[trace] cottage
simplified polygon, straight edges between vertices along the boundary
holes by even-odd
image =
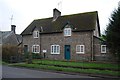
[[[33,53],[42,55],[43,57],[47,59],[60,60],[83,60],[87,61],[96,60],[109,60],[109,54],[103,41],[99,38],[100,36],[100,28],[99,23],[98,12],[97,11],[91,12],[82,13],[69,15],[61,16],[61,12],[57,9],[55,8],[53,11],[53,17],[42,19],[38,19],[33,21],[21,34],[23,38],[23,41],[24,53],[27,52],[31,52]]]

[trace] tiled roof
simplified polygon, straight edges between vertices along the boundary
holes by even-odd
[[[22,41],[22,36],[14,33],[13,31],[1,31],[2,39],[2,44],[10,44],[19,45]]]
[[[2,37],[3,39],[8,37],[12,32],[13,31],[2,31],[1,34],[2,32]]]
[[[21,42],[22,44],[22,35],[16,34],[17,39],[20,45]]]
[[[73,31],[80,31],[91,30],[95,30],[96,22],[97,20],[98,22],[98,15],[97,11],[93,11],[95,12],[90,12],[75,14],[62,16],[58,17],[56,21],[53,21],[53,17],[49,18],[41,19],[34,20],[21,34],[21,35],[32,34],[32,31],[36,28],[38,28],[41,32],[42,33],[47,33],[60,32],[62,31],[65,25],[69,23],[69,24],[73,26]],[[99,26],[99,23],[98,24]]]

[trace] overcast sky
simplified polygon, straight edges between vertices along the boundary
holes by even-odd
[[[13,14],[12,24],[17,26],[16,29],[16,33],[19,34],[35,19],[38,19],[52,17],[53,15],[53,10],[54,8],[58,8],[61,11],[62,15],[76,14],[79,13],[94,11],[98,11],[100,25],[101,33],[106,29],[106,25],[107,25],[112,12],[114,12],[112,11],[118,7],[118,3],[120,0],[0,0],[0,30],[5,31],[10,31],[11,29],[11,18]]]

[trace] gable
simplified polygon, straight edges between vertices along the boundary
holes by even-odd
[[[22,35],[16,34],[15,34],[17,39],[20,45],[22,42]]]
[[[98,18],[96,10],[95,12],[79,13],[80,14],[67,15],[58,17],[56,21],[53,21],[53,17],[49,18],[34,20],[21,34],[21,35],[25,35],[32,34],[33,31],[35,27],[38,28],[41,33],[49,33],[58,32],[62,32],[63,30],[63,29],[68,22],[73,26],[73,31],[80,31],[91,30],[95,30],[96,21]]]
[[[63,26],[64,27],[60,29],[62,30],[66,28],[76,29],[75,28],[69,21]]]
[[[99,37],[100,37],[100,30],[99,23],[100,22],[96,21],[96,24],[94,32],[94,36]]]

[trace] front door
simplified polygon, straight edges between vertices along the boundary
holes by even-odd
[[[28,51],[28,45],[24,45],[24,53],[27,53]]]
[[[65,50],[64,55],[66,60],[70,60],[70,45],[65,45]]]

